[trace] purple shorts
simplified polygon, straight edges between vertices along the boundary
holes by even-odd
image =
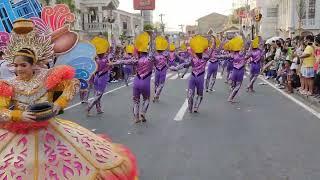
[[[133,97],[138,98],[140,98],[141,94],[144,98],[149,98],[150,96],[150,87],[151,79],[151,75],[149,75],[149,76],[143,79],[137,76],[134,78],[133,87]]]
[[[250,66],[250,71],[251,75],[259,75],[260,73],[261,67],[260,63],[251,63]]]
[[[165,68],[161,70],[156,69],[155,74],[155,84],[157,85],[164,84],[166,79],[167,69],[168,68]]]
[[[242,82],[244,77],[245,69],[243,66],[242,68],[238,69],[237,68],[233,68],[230,79],[234,82]]]
[[[193,90],[192,91],[194,94],[196,89],[199,96],[203,96],[204,84],[204,79],[205,73],[202,73],[197,76],[196,77],[193,73],[189,81],[189,90]]]
[[[207,78],[210,78],[212,75],[216,75],[219,67],[219,61],[211,62],[210,60],[208,67],[208,71]]]

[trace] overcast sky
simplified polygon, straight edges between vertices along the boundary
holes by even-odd
[[[166,14],[163,18],[164,23],[166,23],[169,31],[174,30],[179,30],[179,24],[188,25],[194,25],[197,19],[210,13],[215,12],[227,15],[231,12],[232,4],[232,0],[156,0],[156,9],[154,12],[154,22],[160,21],[159,13]],[[119,9],[131,12],[135,12],[133,9],[133,0],[119,0],[120,4]]]

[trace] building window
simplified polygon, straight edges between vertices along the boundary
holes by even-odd
[[[126,30],[127,28],[127,22],[123,22],[123,29]]]
[[[315,8],[316,0],[309,0],[308,14],[308,18],[310,19],[314,19],[315,17]]]
[[[267,8],[267,17],[277,17],[278,15],[278,8]]]
[[[3,19],[4,17],[1,10],[3,9],[0,9],[0,19]]]
[[[27,7],[23,7],[23,10],[25,14],[28,14],[28,8]]]

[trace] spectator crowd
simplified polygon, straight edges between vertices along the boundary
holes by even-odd
[[[271,41],[265,45],[265,60],[264,73],[266,79],[271,79],[275,80],[277,88],[284,89],[289,93],[293,93],[295,88],[302,95],[307,96],[311,96],[320,97],[320,69],[319,65],[320,59],[320,34],[315,36],[311,35],[308,35],[304,37],[298,36],[294,38],[281,39]]]

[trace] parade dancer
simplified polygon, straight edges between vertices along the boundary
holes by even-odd
[[[135,40],[134,46],[138,52],[138,59],[133,59],[126,61],[121,60],[114,63],[115,64],[130,64],[134,66],[137,70],[137,74],[134,79],[133,84],[133,109],[134,123],[147,122],[146,115],[150,103],[151,79],[152,73],[155,62],[154,55],[154,47],[153,39],[146,31],[138,36]],[[142,94],[143,100],[142,107],[140,113],[140,98]],[[148,47],[150,42],[150,48]]]
[[[191,58],[192,54],[191,49],[188,49],[186,45],[186,44],[183,43],[180,47],[180,52],[178,52],[177,56],[176,54],[177,62],[180,64],[178,65],[185,63],[185,60],[189,60]],[[182,72],[181,78],[183,78],[186,73],[187,73],[189,69],[187,67],[183,73]],[[179,74],[179,71],[178,72]]]
[[[129,78],[133,71],[133,69],[132,65],[127,64],[123,64],[122,67],[123,67],[124,79],[126,86],[129,86]],[[124,56],[124,60],[129,60],[133,58],[134,50],[134,46],[132,45],[128,45],[126,48],[126,55]]]
[[[190,79],[189,78],[188,93],[188,108],[190,113],[194,113],[192,112],[198,113],[199,109],[199,107],[203,99],[204,81],[205,71],[207,62],[213,51],[211,49],[211,52],[207,54],[204,53],[207,48],[208,48],[209,44],[208,40],[205,38],[199,35],[192,37],[190,44],[191,48],[194,53],[195,53],[192,57],[188,59],[183,59],[182,57],[178,57],[186,62],[176,67],[170,67],[170,69],[176,71],[183,68],[187,68],[192,67],[192,75]],[[195,93],[197,90],[197,95],[195,103],[194,100]]]
[[[8,47],[5,51],[4,59],[10,63],[14,64],[16,76],[12,79],[5,81],[0,81],[0,137],[2,137],[0,145],[1,150],[0,155],[0,173],[2,179],[40,180],[49,179],[83,179],[106,180],[137,180],[138,176],[136,160],[134,156],[129,149],[123,146],[112,142],[107,138],[103,138],[93,133],[89,130],[73,122],[55,117],[59,110],[65,108],[77,93],[80,85],[79,80],[75,79],[75,70],[72,66],[63,65],[57,66],[51,69],[38,68],[38,66],[51,60],[53,52],[53,45],[49,36],[38,34],[33,30],[29,31],[32,26],[32,21],[18,19],[23,24],[15,24]],[[52,93],[57,90],[62,92],[61,96],[56,100],[52,102]],[[15,30],[15,27],[19,27],[18,35]]]
[[[88,105],[87,114],[88,115],[90,115],[90,112],[93,107],[96,106],[97,113],[100,114],[104,113],[101,106],[101,100],[104,93],[106,89],[110,76],[110,72],[112,68],[111,64],[110,59],[114,57],[116,48],[112,48],[112,50],[108,55],[107,53],[109,50],[109,43],[106,39],[99,37],[95,37],[91,42],[96,48],[97,55],[96,60],[98,67],[97,71],[94,75],[93,81],[93,85],[95,93],[95,95],[92,102]],[[114,47],[115,43],[113,39],[112,46],[113,44]]]
[[[218,53],[218,49],[217,49],[220,45],[220,40],[215,37],[214,36],[214,41],[216,41],[212,44],[215,44],[211,47],[211,51],[213,51],[210,57],[209,62],[207,75],[206,82],[206,92],[209,92],[209,89],[212,93],[213,90],[214,92],[213,87],[215,83],[217,74],[219,67],[219,61],[217,57],[216,57]],[[210,89],[209,88],[210,86]]]
[[[241,52],[242,48],[243,50],[244,42],[242,38],[243,37],[238,36],[229,41],[230,45],[231,51],[233,51],[231,57],[233,60],[233,69],[230,76],[231,84],[231,92],[228,99],[228,102],[230,102],[234,103],[234,99],[241,87],[242,83],[244,77],[246,60],[245,53]]]
[[[175,49],[175,48],[174,44],[171,43],[169,47],[169,59],[168,63],[169,67],[172,66],[177,66],[177,61],[176,63],[177,59]]]
[[[247,91],[255,92],[253,87],[255,82],[256,81],[261,70],[261,65],[263,57],[263,52],[259,47],[260,37],[257,36],[252,42],[252,50],[247,54],[247,58],[251,58],[250,63],[250,80],[249,84],[247,88]]]
[[[154,102],[159,101],[160,95],[165,84],[166,77],[168,66],[168,62],[169,56],[167,52],[166,51],[168,47],[168,41],[163,37],[161,36],[157,36],[155,40],[155,45],[157,53],[156,54],[154,58],[155,58],[155,82],[154,80],[155,89],[154,87],[155,93],[153,101]]]

